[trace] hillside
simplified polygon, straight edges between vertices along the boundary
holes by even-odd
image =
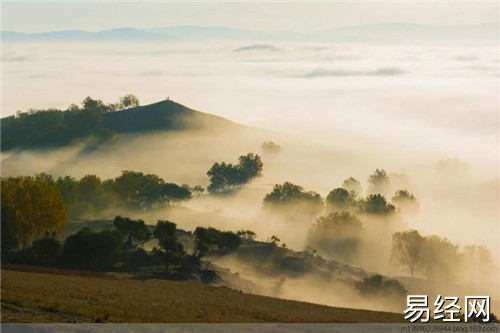
[[[175,322],[179,323],[184,322],[286,322],[291,323],[318,322],[403,322],[402,314],[331,307],[247,294],[221,287],[215,287],[194,283],[152,279],[146,280],[135,280],[126,274],[101,274],[81,276],[69,271],[44,269],[43,273],[35,272],[18,271],[2,267],[2,297],[1,301],[2,313],[1,322]]]
[[[14,149],[33,149],[47,147],[65,146],[84,139],[93,138],[92,143],[102,143],[117,134],[137,132],[172,131],[180,131],[190,129],[209,129],[215,132],[222,129],[237,128],[241,126],[220,117],[193,110],[170,100],[163,101],[120,111],[111,111],[103,104],[92,105],[91,107],[75,110],[62,110],[52,109],[26,113],[15,116],[6,117],[1,119],[1,148],[3,152]]]
[[[226,119],[213,115],[193,110],[185,106],[169,100],[165,100],[160,102],[116,112],[110,112],[103,115],[103,123],[105,127],[117,133],[143,132],[154,131],[174,131],[178,130],[229,127],[238,125]]]

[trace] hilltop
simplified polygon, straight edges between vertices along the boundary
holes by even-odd
[[[54,109],[32,111],[1,119],[1,148],[3,152],[14,149],[35,149],[39,148],[65,146],[89,138],[94,138],[93,143],[101,143],[109,139],[116,134],[157,132],[162,131],[175,131],[209,129],[213,131],[242,127],[242,126],[220,117],[194,110],[170,100],[165,100],[160,102],[119,111],[111,110],[100,101],[91,100],[90,106],[79,109],[58,110]]]

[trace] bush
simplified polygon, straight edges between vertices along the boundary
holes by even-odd
[[[62,253],[62,262],[65,267],[71,268],[97,270],[105,270],[113,268],[119,257],[121,245],[121,236],[118,232],[108,231],[102,231],[98,233],[93,232],[88,228],[84,228],[74,235],[68,237],[64,245]]]
[[[355,288],[359,291],[361,295],[366,296],[386,297],[387,296],[402,296],[406,295],[408,291],[406,289],[399,281],[391,279],[386,278],[381,275],[377,274],[369,277],[366,277],[362,280],[355,283]]]

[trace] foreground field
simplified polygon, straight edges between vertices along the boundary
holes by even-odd
[[[125,274],[101,274],[80,276],[78,272],[58,270],[42,270],[17,267],[3,267],[2,272],[1,292],[2,322],[333,322],[403,322],[402,315],[390,313],[337,308],[241,293],[227,288],[207,286],[193,283],[152,279],[146,280],[136,280]]]

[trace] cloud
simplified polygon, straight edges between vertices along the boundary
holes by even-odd
[[[148,70],[150,71],[143,71],[138,73],[139,76],[160,76],[164,75],[164,72],[162,71]]]
[[[32,58],[27,56],[2,56],[1,58],[1,62],[23,62],[27,61],[32,60]]]
[[[300,78],[308,78],[331,77],[354,76],[392,76],[401,75],[407,72],[397,67],[383,67],[378,69],[372,70],[337,70],[319,69],[305,73],[297,75],[291,75]]]
[[[255,45],[250,45],[237,48],[232,51],[234,52],[238,52],[257,51],[270,51],[272,52],[281,51],[283,50],[273,45],[267,44],[253,44]]]

